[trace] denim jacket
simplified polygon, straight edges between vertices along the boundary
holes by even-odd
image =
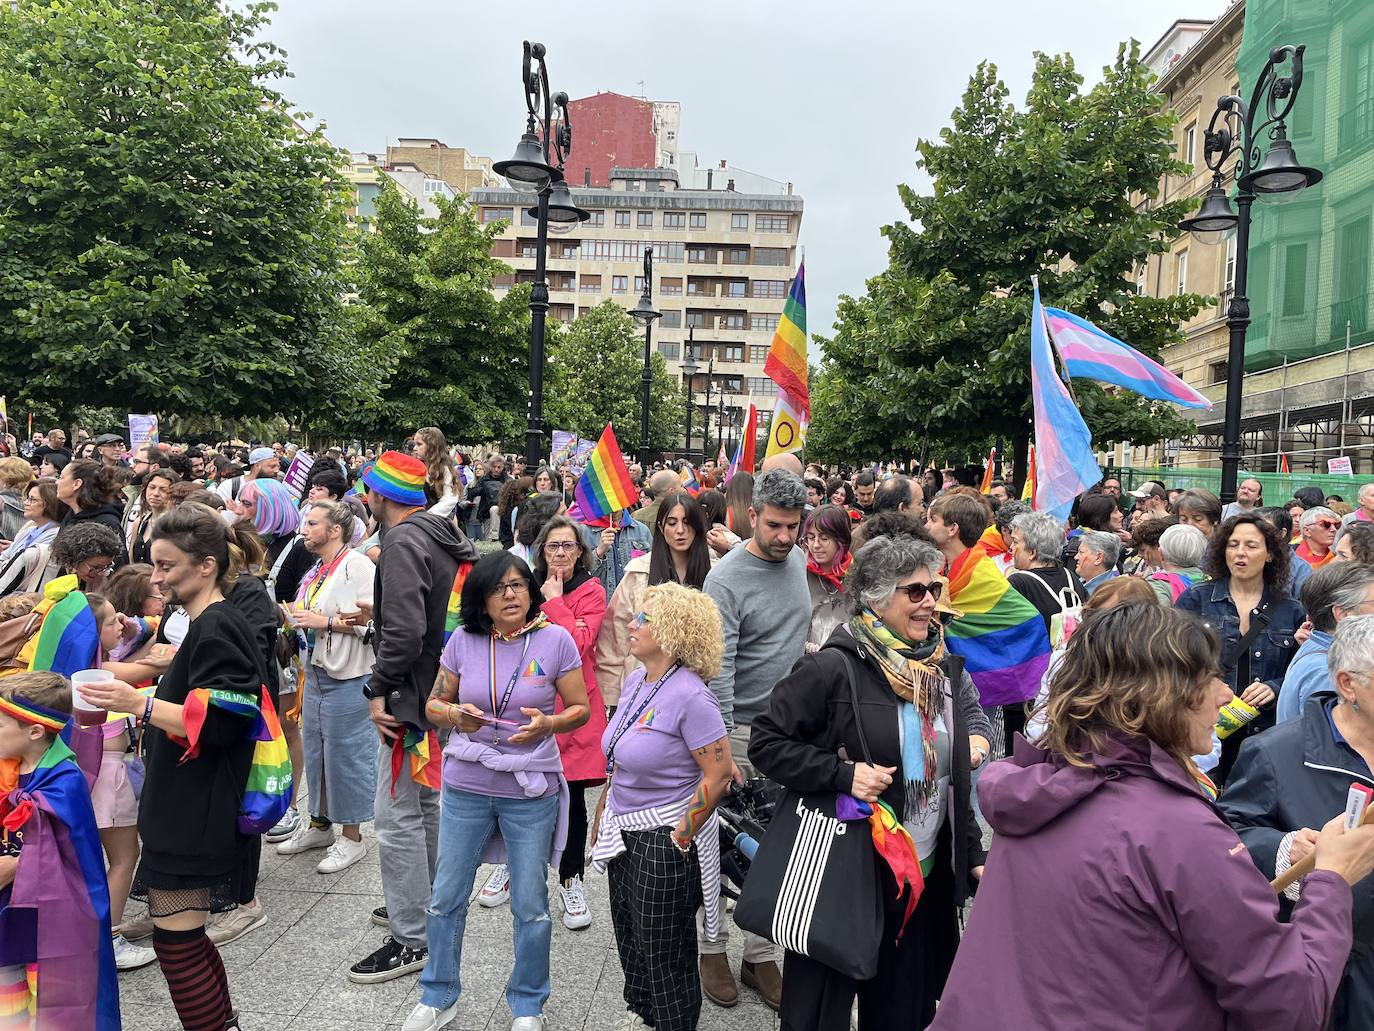
[[[1295,632],[1305,619],[1300,603],[1281,590],[1266,584],[1258,609],[1268,620],[1267,626],[1254,637],[1250,644],[1250,678],[1266,683],[1277,694],[1297,647]],[[1221,643],[1221,661],[1231,688],[1238,693],[1243,691],[1249,684],[1237,684],[1237,647],[1241,637],[1239,616],[1229,591],[1229,578],[1200,583],[1186,591],[1176,602],[1176,608],[1194,613],[1219,635]]]

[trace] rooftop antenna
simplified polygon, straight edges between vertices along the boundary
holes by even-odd
[[[639,97],[642,99],[647,99],[644,87],[646,86],[644,80],[639,80],[638,85],[640,89]]]

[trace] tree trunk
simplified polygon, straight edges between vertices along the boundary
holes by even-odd
[[[1029,430],[1016,434],[1013,438],[1013,474],[1014,488],[1012,494],[1013,498],[1020,498],[1029,471],[1028,466],[1028,452],[1030,440]]]

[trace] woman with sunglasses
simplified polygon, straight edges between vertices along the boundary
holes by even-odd
[[[1299,643],[1294,635],[1305,619],[1301,605],[1284,589],[1289,580],[1290,552],[1279,531],[1259,515],[1246,513],[1226,519],[1212,536],[1203,566],[1213,579],[1190,588],[1179,597],[1174,607],[1197,614],[1220,639],[1222,672],[1230,689],[1260,714],[1222,741],[1221,761],[1211,777],[1222,788],[1245,737],[1274,726],[1276,696]]]
[[[855,993],[859,1000],[859,1028],[868,1031],[899,1027],[925,1027],[932,1018],[959,941],[959,912],[982,872],[986,853],[970,798],[970,733],[988,737],[991,731],[960,658],[947,654],[935,610],[943,585],[935,579],[945,560],[933,545],[904,536],[882,536],[868,542],[857,553],[847,576],[850,619],[836,628],[819,651],[805,656],[795,670],[773,688],[766,712],[754,721],[748,755],[759,772],[797,792],[842,792],[870,804],[884,802],[909,835],[909,860],[924,871],[924,887],[897,882],[886,863],[878,863],[884,922],[876,977],[859,982],[806,956],[788,951],[784,965],[781,1013],[783,1027],[800,1031],[847,1031]],[[913,911],[907,916],[908,892],[920,891]],[[858,693],[857,706],[851,702],[850,675]]]

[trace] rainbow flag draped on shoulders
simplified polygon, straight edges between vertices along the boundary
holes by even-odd
[[[611,425],[608,421],[599,440],[589,456],[588,464],[575,488],[575,499],[582,516],[593,519],[609,517],[618,511],[632,508],[639,499]]]
[[[958,557],[948,571],[950,601],[961,613],[946,626],[946,644],[950,652],[961,657],[979,692],[982,706],[999,706],[1022,702],[1035,697],[1048,664],[1051,649],[1048,634],[1038,610],[1011,586],[986,551],[975,545]]]
[[[81,1028],[96,1031],[117,1031],[121,1026],[118,985],[112,945],[109,899],[103,855],[87,782],[68,743],[73,722],[65,715],[37,707],[38,714],[67,720],[24,784],[11,786],[0,797],[0,854],[17,854],[19,861],[12,885],[0,889],[0,966],[24,969],[25,977],[14,984],[0,984],[0,1025],[28,1028],[32,1017],[37,1028]],[[26,708],[22,719],[35,723],[35,713],[20,700],[0,699],[0,704]]]

